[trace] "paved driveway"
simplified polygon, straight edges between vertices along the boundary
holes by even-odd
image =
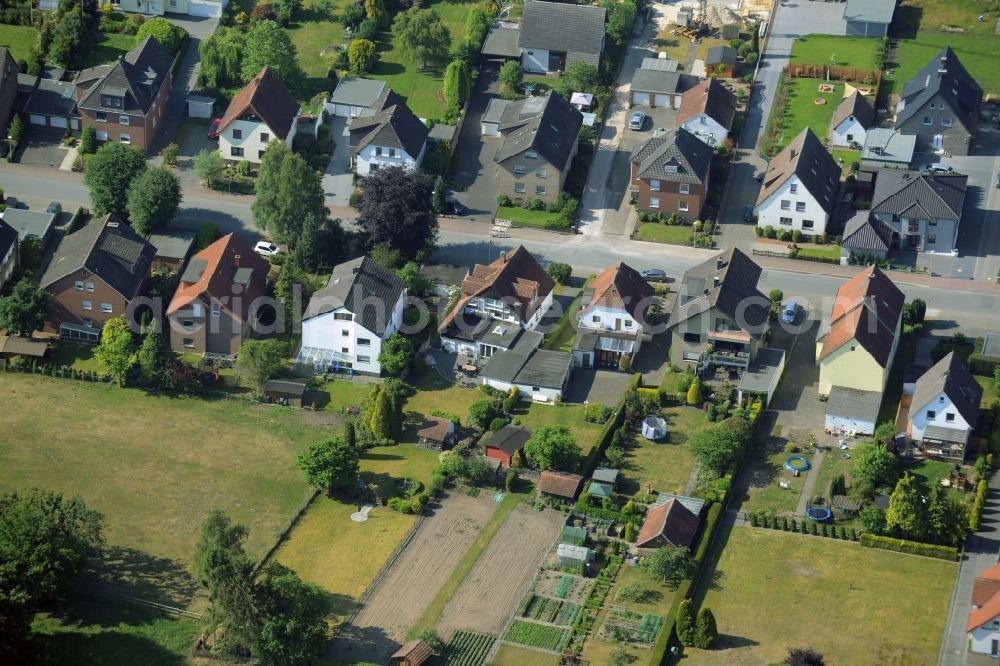
[[[576,368],[573,373],[564,401],[570,403],[597,402],[612,406],[616,405],[626,389],[633,374],[612,371]]]
[[[348,130],[349,118],[335,116],[329,120],[334,146],[334,150],[323,176],[322,183],[328,205],[340,207],[349,207],[349,199],[353,189],[353,175],[349,168],[349,134]]]
[[[783,325],[780,321],[772,323],[768,347],[785,350],[785,370],[769,408],[778,413],[778,423],[786,427],[799,428],[822,432],[825,422],[825,404],[818,400],[819,369],[815,362],[816,339],[820,323],[821,312],[802,312],[794,326]]]
[[[497,206],[498,182],[496,178],[494,157],[502,140],[498,137],[481,136],[481,119],[491,99],[499,97],[498,64],[488,63],[483,66],[476,83],[459,139],[457,168],[453,181],[455,188],[454,197],[469,210],[469,218],[476,221],[492,222]]]
[[[22,164],[31,164],[59,168],[68,150],[60,144],[66,132],[62,129],[25,124],[25,131],[17,148],[16,162]]]

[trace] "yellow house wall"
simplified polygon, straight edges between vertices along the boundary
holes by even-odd
[[[820,361],[819,395],[829,395],[831,387],[835,385],[867,391],[883,392],[887,373],[863,347],[852,340],[841,347]]]

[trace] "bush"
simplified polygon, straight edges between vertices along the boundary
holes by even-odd
[[[567,283],[572,273],[572,268],[569,264],[558,262],[552,262],[547,269],[547,272],[552,279],[558,284],[562,285]]]
[[[494,432],[498,431],[504,427],[507,423],[505,418],[501,417],[496,417],[490,422],[489,427],[490,431]]]
[[[861,546],[917,555],[955,562],[958,558],[958,549],[954,547],[921,543],[866,533],[862,533],[860,541]]]
[[[585,421],[604,424],[610,416],[612,410],[610,407],[598,402],[587,403],[585,408],[584,417]]]
[[[512,205],[512,201],[510,197],[506,195],[501,194],[496,197],[496,201],[499,207],[509,207]]]

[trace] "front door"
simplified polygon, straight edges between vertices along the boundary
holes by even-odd
[[[932,142],[932,146],[934,150],[939,150],[943,148],[943,135],[937,134],[933,136]]]

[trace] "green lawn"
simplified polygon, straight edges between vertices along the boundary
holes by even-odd
[[[874,58],[878,40],[867,38],[812,34],[796,39],[793,43],[791,54],[792,64],[813,65],[832,65],[870,70],[874,65]]]
[[[918,27],[927,30],[937,30],[944,26],[960,29],[966,33],[976,33],[993,36],[997,18],[1000,17],[1000,7],[992,0],[902,0],[894,17],[894,28],[905,33],[915,31]],[[976,19],[980,15],[984,15],[985,19],[982,23]]]
[[[297,50],[298,62],[305,75],[304,87],[296,92],[302,97],[302,101],[307,101],[318,92],[332,92],[333,82],[327,78],[329,57],[344,41],[343,25],[334,19],[351,3],[346,0],[338,0],[332,3],[328,13],[324,13],[315,0],[306,0],[303,4],[302,17],[285,29]]]
[[[688,380],[688,375],[683,372],[675,372],[667,371],[664,375],[661,381],[660,387],[666,390],[670,395],[675,395],[685,388]]]
[[[85,42],[87,46],[85,52],[81,57],[79,68],[83,69],[107,63],[118,59],[120,55],[127,53],[135,44],[135,35],[99,33],[99,39],[92,41],[89,37]]]
[[[579,292],[562,315],[557,323],[545,338],[544,349],[560,351],[571,351],[576,338],[577,328],[576,314],[579,310],[582,299],[588,285],[592,278],[588,277]],[[566,287],[559,287],[560,291]]]
[[[439,463],[438,452],[411,444],[399,444],[394,446],[374,447],[365,451],[361,461],[361,474],[366,483],[378,484],[380,497],[384,498],[402,494],[396,483],[404,477],[419,481],[425,485],[429,484],[432,473]]]
[[[777,437],[771,437],[762,442],[755,440],[748,453],[746,465],[749,465],[749,471],[752,482],[745,496],[736,498],[741,504],[737,507],[744,511],[764,511],[777,513],[794,512],[803,486],[808,475],[817,473],[814,468],[795,477],[783,466],[789,455],[802,455],[808,460],[812,460],[812,454],[789,454],[784,451],[785,439]],[[789,487],[783,488],[780,484],[783,480]]]
[[[976,375],[975,378],[978,383],[982,386],[984,391],[981,404],[985,405],[989,405],[998,400],[998,396],[1000,396],[1000,388],[994,380],[994,378]]]
[[[669,225],[661,223],[651,222],[649,223],[641,223],[636,232],[635,238],[639,240],[672,244],[679,245],[691,245],[692,228],[687,226],[679,225]]]
[[[620,484],[620,492],[630,496],[644,496],[650,487],[655,491],[682,495],[694,467],[694,460],[687,446],[687,441],[692,434],[709,427],[706,415],[698,408],[677,406],[663,409],[661,414],[666,417],[668,437],[663,442],[652,442],[638,434],[627,454]]]
[[[837,106],[843,97],[844,83],[835,81],[826,82],[819,79],[797,78],[790,80],[791,89],[782,119],[782,132],[780,144],[781,148],[787,145],[808,125],[821,140],[828,136],[832,118]],[[819,85],[826,83],[833,86],[833,92],[822,92],[818,90]],[[825,99],[825,104],[819,105],[814,102],[818,99]]]
[[[557,666],[560,660],[558,655],[552,653],[539,651],[507,644],[503,644],[499,648],[489,666]]]
[[[551,405],[522,401],[515,413],[515,418],[520,420],[520,424],[533,431],[544,426],[566,426],[572,432],[584,455],[588,454],[591,449],[599,443],[605,425],[586,422],[584,418],[584,406],[580,404],[569,404]]]
[[[685,664],[766,663],[782,661],[791,646],[810,646],[822,654],[828,664],[890,664],[904,666],[935,663],[947,613],[956,567],[954,563],[860,547],[857,543],[767,530],[725,526],[710,556],[703,586],[696,593],[696,602],[711,608],[718,624],[720,638],[717,648],[709,651],[686,648]]]
[[[31,56],[31,51],[37,40],[38,34],[34,27],[14,25],[0,24],[0,45],[8,47],[15,61],[22,60],[27,60]]]
[[[371,390],[372,385],[358,381],[342,380],[330,380],[319,390],[330,395],[329,402],[323,409],[339,412],[344,412],[350,407],[360,405]]]
[[[503,206],[498,208],[496,215],[496,219],[510,220],[516,227],[531,227],[550,230],[568,230],[569,226],[561,213],[544,210],[530,210],[515,206]]]
[[[840,245],[831,245],[823,247],[800,247],[798,253],[798,257],[814,257],[835,260],[839,260],[840,256]]]
[[[666,52],[668,59],[674,60],[680,63],[682,70],[686,65],[688,52],[691,46],[690,40],[682,36],[671,34],[670,29],[666,29],[658,33],[653,45],[657,52]]]
[[[433,370],[428,370],[425,374],[409,382],[418,390],[415,395],[408,397],[404,406],[404,411],[414,411],[424,415],[430,415],[433,410],[438,409],[458,416],[464,423],[468,415],[469,408],[473,402],[486,397],[484,393],[477,389],[458,386],[444,379]]]
[[[922,31],[918,32],[915,40],[899,40],[895,56],[886,66],[894,69],[891,92],[900,93],[906,82],[911,78],[946,46],[952,46],[962,64],[977,81],[987,94],[1000,94],[1000,37],[979,35]]]

